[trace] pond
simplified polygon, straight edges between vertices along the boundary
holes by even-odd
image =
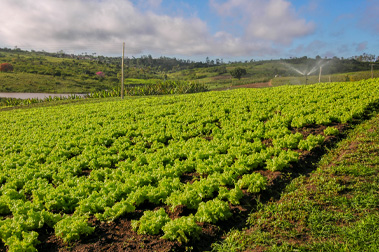
[[[66,94],[40,93],[8,93],[0,92],[0,98],[12,98],[25,99],[29,99],[34,98],[43,99],[49,97],[49,96],[54,97],[67,97],[71,95],[83,96],[86,94]]]

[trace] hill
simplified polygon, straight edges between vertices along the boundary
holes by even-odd
[[[177,80],[194,81],[206,84],[209,89],[223,88],[232,86],[266,82],[274,79],[273,85],[305,83],[305,78],[293,68],[306,72],[315,69],[309,77],[309,83],[318,82],[318,65],[324,65],[322,72],[324,81],[328,81],[332,74],[331,81],[351,81],[369,78],[370,62],[364,62],[353,59],[340,59],[336,58],[330,59],[312,59],[307,57],[276,60],[253,61],[224,63],[221,59],[198,62],[165,57],[154,59],[150,55],[137,58],[125,58],[125,86],[146,85],[161,80]],[[120,87],[121,71],[121,57],[109,57],[83,54],[79,55],[66,54],[62,52],[55,53],[15,50],[3,48],[0,52],[0,63],[11,63],[14,67],[14,71],[10,73],[0,73],[0,92],[34,92],[57,93],[86,93],[104,90],[116,89]],[[246,68],[247,74],[239,80],[231,78],[230,71],[238,67]],[[364,70],[368,73],[349,79],[352,72],[360,72]],[[336,73],[347,73],[341,77],[333,78]],[[379,74],[376,69],[375,78]]]

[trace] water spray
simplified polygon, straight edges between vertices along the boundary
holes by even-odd
[[[308,72],[308,69],[307,69],[303,71],[300,70],[287,63],[283,62],[281,63],[284,65],[288,68],[296,72],[305,77],[305,83],[307,86],[308,82],[308,75],[309,75],[315,72],[319,69],[319,82],[321,82],[321,78],[322,70],[323,66],[324,66],[330,62],[328,61],[321,64],[321,61],[318,61]]]

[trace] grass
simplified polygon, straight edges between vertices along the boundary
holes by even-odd
[[[14,53],[6,52],[0,52],[0,63],[7,62],[13,65],[15,71],[8,73],[0,72],[0,92],[27,92],[60,93],[86,93],[98,91],[106,89],[111,89],[118,85],[120,81],[117,74],[115,65],[95,62],[90,60],[81,60],[73,58],[60,58],[48,56],[36,55],[35,53],[23,52]],[[101,71],[106,73],[105,79],[98,77],[95,73]]]
[[[0,90],[7,92],[28,92],[33,89],[36,92],[67,92],[68,89],[72,92],[82,92],[82,87],[78,86],[75,87],[75,82],[70,79],[64,79],[59,77],[55,77],[47,75],[40,75],[28,73],[16,73],[18,74],[10,73],[1,73],[0,78],[2,82],[0,85]]]
[[[261,63],[258,62],[254,63],[242,63],[232,64],[217,66],[212,66],[205,68],[178,71],[178,72],[171,73],[167,76],[172,79],[198,81],[207,85],[208,89],[214,89],[227,88],[232,86],[250,84],[254,83],[267,82],[275,76],[274,71],[276,64],[271,62],[265,63]],[[230,71],[237,67],[241,67],[247,69],[247,74],[243,76],[240,80],[234,78],[230,75]]]
[[[0,73],[0,92],[30,92],[53,93],[87,93],[105,89],[110,87],[108,83],[102,83],[98,80],[94,80],[88,79],[83,80],[73,77],[60,77],[56,76],[46,75],[27,73]]]
[[[316,170],[310,174],[299,176],[286,186],[279,200],[272,200],[266,204],[259,202],[256,210],[250,214],[245,230],[232,230],[226,237],[224,241],[213,245],[214,251],[379,251],[379,158],[379,116],[375,116],[370,120],[359,125],[343,140],[333,149],[321,159]]]
[[[140,85],[154,84],[159,81],[163,81],[160,79],[139,79],[131,78],[127,78],[124,80],[124,84],[125,86],[130,85],[135,85],[133,86]]]
[[[371,78],[371,71],[361,71],[359,72],[341,73],[337,74],[327,75],[322,75],[321,78],[321,82],[337,82],[356,81],[364,79],[368,79]],[[274,86],[287,85],[296,85],[305,84],[306,81],[304,76],[295,75],[293,76],[273,78],[272,81],[272,85]],[[308,76],[307,84],[314,84],[319,82],[319,77],[317,73],[316,75],[312,75]],[[379,75],[379,70],[374,70],[373,73],[374,78],[378,77]]]
[[[272,81],[272,86],[289,85],[296,85],[305,84],[305,77],[295,73],[279,61],[256,62],[248,63],[230,64],[225,67],[225,73],[220,73],[216,71],[220,66],[211,67],[192,70],[184,70],[168,74],[170,79],[185,80],[196,80],[207,85],[208,89],[216,89],[227,88],[233,86]],[[362,71],[330,74],[326,74],[326,69],[324,69],[324,75],[321,76],[321,82],[335,82],[356,81],[371,78],[371,71]],[[247,69],[247,74],[243,76],[240,80],[232,78],[229,72],[236,67],[241,67]],[[318,70],[312,75],[308,76],[307,84],[314,84],[319,82]],[[374,70],[374,78],[379,77],[379,70]],[[274,77],[282,74],[284,74],[284,77]],[[302,65],[295,67],[303,67]]]

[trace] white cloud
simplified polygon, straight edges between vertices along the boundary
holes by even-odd
[[[184,17],[159,14],[153,12],[154,8],[158,9],[162,4],[162,0],[140,0],[136,2],[129,0],[61,0],[2,0],[0,14],[2,21],[0,28],[0,46],[17,46],[23,49],[30,49],[52,51],[63,50],[67,52],[74,51],[92,51],[101,54],[119,53],[121,44],[125,40],[128,54],[151,53],[165,55],[215,55],[219,56],[272,55],[278,52],[270,41],[281,43],[288,43],[296,37],[305,35],[311,31],[312,25],[307,23],[302,19],[297,18],[289,3],[282,0],[273,0],[268,2],[261,0],[230,0],[220,5],[214,0],[210,3],[220,14],[242,16],[249,20],[244,36],[236,36],[224,31],[211,34],[207,23],[196,16]],[[149,3],[150,7],[143,10],[139,7],[143,3]],[[250,10],[252,15],[248,15]]]
[[[143,1],[143,5],[148,6],[150,7],[148,8],[156,8],[160,6],[162,2],[162,0],[143,0],[142,3]]]
[[[130,2],[113,0],[101,1],[49,0],[42,0],[38,1],[28,0],[21,0],[17,1],[7,0],[3,0],[0,15],[6,23],[0,27],[1,39],[3,43],[18,45],[25,45],[31,47],[63,47],[84,48],[90,45],[101,48],[101,43],[121,42],[122,37],[121,33],[130,28],[130,23],[136,22],[136,11]],[[132,18],[132,22],[128,22],[128,18]]]
[[[218,0],[210,0],[210,5],[221,15],[226,17],[231,15],[235,18],[241,17],[241,24],[246,23],[245,30],[245,35],[247,39],[259,39],[281,44],[288,45],[296,38],[308,35],[308,34],[312,33],[315,27],[313,23],[307,23],[305,19],[299,18],[296,13],[290,2],[283,0],[229,0],[222,3],[218,3]]]

